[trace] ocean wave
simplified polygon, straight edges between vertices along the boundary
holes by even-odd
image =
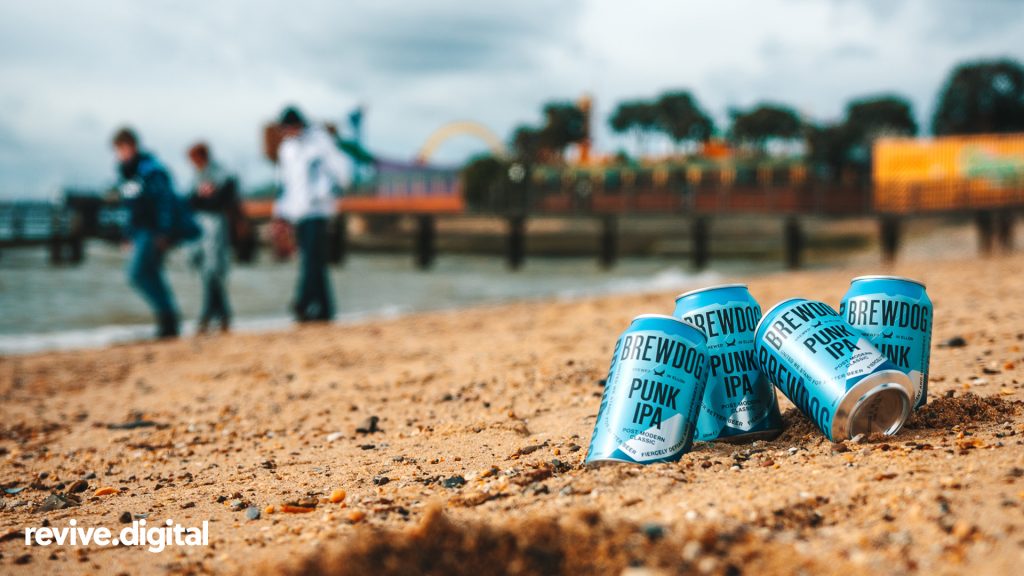
[[[514,285],[506,278],[501,286],[485,275],[462,274],[456,283],[459,289],[448,296],[460,301],[420,300],[418,305],[386,303],[360,310],[343,311],[335,319],[336,324],[354,324],[379,319],[392,319],[413,313],[431,311],[455,311],[475,306],[548,299],[567,300],[613,294],[657,292],[686,289],[719,282],[722,276],[715,272],[690,273],[678,267],[671,266],[649,274],[635,274],[628,276],[597,278],[589,285],[566,288],[553,286],[541,290],[527,278],[515,278],[522,285]],[[59,350],[94,349],[152,339],[154,330],[152,324],[115,324],[82,329],[18,334],[0,334],[0,355],[17,355]],[[290,329],[295,324],[290,317],[282,315],[236,318],[232,329],[244,333],[273,332]],[[185,321],[182,325],[182,334],[187,337],[196,333],[195,321]]]
[[[0,334],[0,355],[21,355],[49,351],[93,349],[148,340],[154,336],[154,326],[147,324],[107,325],[94,328],[27,334]],[[244,317],[235,321],[232,330],[243,333],[273,332],[290,329],[296,323],[288,316]],[[391,319],[416,311],[403,306],[389,305],[373,310],[350,312],[337,315],[334,324],[354,324],[376,319]],[[196,334],[196,323],[192,321],[182,322],[182,336],[190,336]]]

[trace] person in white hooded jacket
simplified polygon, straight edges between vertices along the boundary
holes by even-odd
[[[319,127],[309,126],[302,114],[295,107],[287,107],[279,120],[285,136],[278,147],[278,162],[281,193],[274,206],[274,215],[291,223],[294,227],[301,262],[293,309],[296,319],[301,322],[330,320],[334,313],[327,267],[327,228],[329,219],[336,213],[335,189],[344,189],[351,182],[351,169],[349,161],[338,148],[331,134]]]

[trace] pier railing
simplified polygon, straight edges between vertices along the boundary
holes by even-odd
[[[710,222],[716,218],[742,214],[778,218],[786,262],[793,267],[799,266],[805,241],[801,221],[805,218],[876,218],[884,259],[895,259],[899,247],[903,220],[911,217],[966,213],[975,219],[983,252],[997,245],[1012,246],[1015,214],[1024,209],[1024,179],[1004,180],[997,184],[968,180],[873,186],[868,181],[847,178],[839,182],[808,179],[792,171],[780,177],[759,175],[755,178],[726,177],[654,175],[641,171],[623,178],[602,178],[564,173],[555,178],[526,178],[516,182],[506,181],[483,196],[466,200],[458,180],[418,191],[414,187],[377,195],[367,188],[338,200],[339,215],[331,227],[330,252],[334,261],[343,262],[348,248],[348,216],[403,216],[415,218],[415,262],[428,268],[436,257],[437,217],[492,216],[507,221],[507,259],[512,268],[523,263],[527,220],[534,217],[594,218],[601,224],[595,247],[601,264],[613,265],[618,253],[618,221],[620,217],[669,216],[688,221],[693,266],[700,268],[708,263],[710,251]],[[48,245],[53,263],[81,261],[85,238],[119,239],[126,216],[123,206],[105,201],[100,195],[73,191],[62,203],[32,202],[0,202],[0,249],[21,246]],[[246,199],[243,212],[255,223],[271,219],[272,199]],[[236,253],[245,262],[255,256],[256,237],[252,235]]]
[[[43,201],[14,201],[0,203],[0,248],[35,246],[48,246],[50,250],[50,259],[55,263],[67,261],[76,262],[81,260],[83,235],[81,234],[80,221],[75,212],[68,210],[65,204]]]

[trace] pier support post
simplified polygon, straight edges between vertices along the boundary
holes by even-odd
[[[69,262],[72,264],[80,264],[85,260],[84,239],[81,234],[73,234],[68,241],[68,244],[70,249]]]
[[[802,263],[802,255],[804,240],[799,220],[797,217],[790,217],[786,219],[784,226],[784,240],[785,260],[787,268],[792,269],[799,269]]]
[[[16,206],[11,211],[11,235],[13,240],[22,240],[24,233],[24,217],[20,208]]]
[[[1005,252],[1012,252],[1014,248],[1014,235],[1015,215],[1012,211],[1006,210],[997,212],[996,234],[1000,248]]]
[[[979,248],[981,255],[988,255],[992,252],[994,243],[995,223],[994,213],[990,210],[978,211],[975,215],[975,222],[978,235]]]
[[[707,267],[709,259],[709,223],[707,217],[700,216],[693,219],[691,229],[691,251],[692,265],[695,270],[701,270]]]
[[[602,267],[607,269],[612,267],[616,263],[618,252],[618,232],[617,219],[615,216],[607,215],[602,218],[602,228],[600,242],[600,251],[599,260]]]
[[[260,247],[259,235],[255,224],[245,216],[243,215],[236,220],[233,218],[232,223],[235,228],[232,242],[235,258],[239,263],[248,264],[256,261]]]
[[[344,265],[347,259],[348,247],[348,230],[347,215],[343,214],[338,214],[333,221],[330,237],[329,256],[329,260],[332,264],[339,265]]]
[[[523,265],[525,258],[525,226],[526,218],[522,215],[516,215],[508,217],[507,263],[510,269],[515,270],[519,269]]]
[[[51,215],[49,246],[50,261],[51,265],[60,265],[64,259],[64,234],[61,228],[61,224],[59,216],[55,210]]]
[[[53,235],[49,241],[49,248],[50,264],[56,266],[57,266],[63,263],[64,249],[63,238],[57,235]]]
[[[899,249],[901,234],[901,221],[899,216],[893,215],[885,215],[880,217],[879,224],[880,243],[882,254],[882,259],[884,263],[889,264],[895,262]]]
[[[432,265],[436,257],[436,236],[435,217],[431,215],[420,215],[418,218],[418,227],[416,239],[416,264],[419,269],[429,269]]]
[[[71,264],[79,265],[85,260],[85,231],[83,219],[81,215],[77,213],[72,213],[70,218],[69,235],[67,239],[67,244],[70,252],[68,259]]]

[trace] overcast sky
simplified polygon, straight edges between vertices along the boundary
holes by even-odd
[[[268,178],[270,171],[260,152],[260,127],[287,103],[296,103],[314,117],[339,121],[358,102],[367,105],[366,144],[377,154],[409,160],[432,131],[449,120],[479,120],[504,138],[518,122],[538,122],[540,103],[550,99],[574,99],[586,92],[595,96],[596,147],[612,151],[629,143],[608,133],[606,116],[622,98],[647,97],[669,88],[688,88],[724,124],[728,108],[769,100],[791,104],[804,114],[818,120],[837,118],[850,97],[890,90],[912,98],[919,121],[927,127],[937,91],[953,65],[962,60],[1003,56],[1024,60],[1024,3],[1014,0],[721,0],[716,2],[533,0],[499,3],[475,0],[373,1],[294,0],[260,8],[255,1],[124,1],[36,0],[4,3],[0,11],[0,197],[51,194],[68,184],[99,185],[112,180],[113,163],[108,146],[110,134],[122,122],[137,126],[146,144],[172,167],[180,184],[188,179],[182,150],[196,138],[204,138],[250,184]],[[459,162],[483,146],[469,138],[448,143],[438,154],[439,161]]]

